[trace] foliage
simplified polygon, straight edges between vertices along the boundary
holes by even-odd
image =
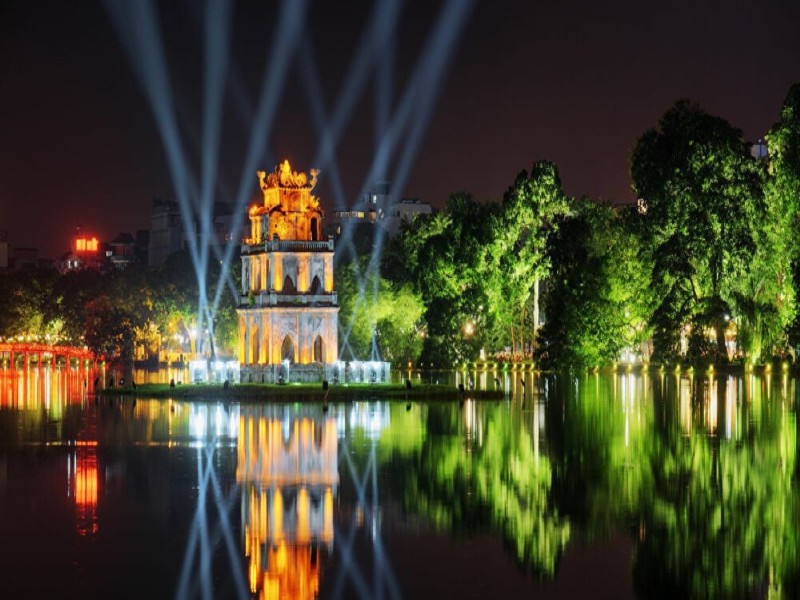
[[[126,365],[131,364],[133,359],[133,344],[137,327],[142,327],[142,321],[124,307],[117,305],[108,295],[101,295],[89,301],[86,310],[85,339],[87,345],[96,354],[104,357],[110,361],[118,361]]]
[[[0,335],[7,337],[24,335],[41,334],[59,335],[63,324],[59,321],[48,321],[45,316],[45,309],[52,300],[53,287],[57,279],[57,272],[49,270],[37,270],[32,273],[20,272],[11,272],[0,275],[0,296],[3,308],[0,312]]]
[[[536,292],[535,286],[549,275],[550,261],[547,251],[548,239],[556,233],[560,216],[566,214],[568,205],[556,166],[548,161],[539,161],[533,165],[530,176],[523,170],[505,194],[501,209],[491,216],[491,242],[483,246],[481,265],[485,275],[488,310],[502,330],[508,332],[512,351],[533,349],[538,325],[538,298],[532,297]]]
[[[422,348],[422,335],[424,331],[422,316],[424,308],[418,295],[413,292],[408,284],[396,285],[372,272],[366,275],[358,263],[339,264],[335,275],[340,303],[339,319],[341,334],[341,354],[345,356],[350,353],[353,358],[363,359],[375,356],[397,364],[417,361]]]
[[[790,322],[788,342],[797,350],[800,345],[800,315],[796,309],[797,293],[800,280],[800,84],[794,84],[789,90],[781,111],[781,119],[770,131],[766,137],[768,152],[768,175],[765,187],[765,196],[769,218],[762,230],[764,239],[760,247],[764,253],[773,253],[776,257],[771,278],[766,278],[764,289],[761,295],[768,301],[773,298],[779,324]],[[767,330],[768,334],[776,330],[774,326]]]
[[[660,131],[650,130],[639,139],[633,153],[631,170],[635,192],[646,201],[645,234],[654,247],[653,284],[662,299],[655,312],[656,350],[663,358],[675,352],[674,335],[687,323],[697,335],[714,334],[716,341],[716,360],[727,358],[724,335],[727,324],[726,317],[736,305],[736,292],[746,297],[753,296],[746,283],[759,242],[758,229],[765,216],[761,169],[757,162],[751,157],[739,131],[722,119],[709,115],[695,104],[682,100],[669,110],[660,120]]]
[[[450,366],[456,361],[474,357],[479,348],[492,344],[493,322],[487,311],[487,286],[483,261],[483,250],[491,241],[491,219],[498,208],[496,204],[475,202],[469,194],[452,194],[444,211],[416,218],[412,224],[402,229],[389,260],[398,262],[403,266],[396,270],[407,274],[413,290],[423,298],[425,308],[424,317],[427,327],[422,358],[423,362]],[[469,322],[470,328],[464,329]]]
[[[152,271],[133,265],[124,270],[105,273],[90,269],[72,270],[60,274],[53,270],[19,271],[0,274],[0,295],[5,305],[0,317],[0,336],[48,335],[62,343],[81,345],[85,343],[101,354],[113,360],[132,361],[134,344],[140,344],[155,358],[162,343],[171,341],[175,333],[185,332],[196,324],[198,287],[194,269],[187,253],[177,253],[170,258],[161,269]],[[223,289],[215,320],[217,339],[224,351],[235,347],[237,331],[235,307],[236,298]],[[216,282],[219,275],[219,265],[213,261],[205,280]]]
[[[91,299],[104,292],[107,286],[106,281],[98,271],[88,269],[69,271],[56,278],[53,282],[50,301],[42,307],[42,317],[45,323],[60,323],[58,334],[64,341],[79,345],[83,343],[87,307]]]
[[[553,265],[546,296],[545,311],[548,317],[543,330],[543,340],[540,357],[545,365],[561,367],[580,367],[602,365],[616,360],[623,349],[634,348],[648,337],[647,322],[651,312],[652,297],[649,291],[649,266],[648,255],[628,221],[636,218],[633,213],[625,213],[620,217],[613,208],[584,199],[575,203],[572,215],[566,218],[551,243],[549,253]]]

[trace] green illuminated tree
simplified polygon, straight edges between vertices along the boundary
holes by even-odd
[[[638,218],[632,211],[623,212],[621,216],[612,208],[585,199],[575,203],[572,215],[563,220],[557,233],[552,239],[549,252],[552,268],[545,305],[547,319],[542,332],[542,362],[555,367],[579,367],[603,365],[616,360],[621,350],[635,347],[649,336],[647,322],[651,313],[653,301],[649,286],[650,264],[646,248],[634,232],[631,220]]]
[[[656,310],[654,319],[656,351],[663,357],[676,354],[679,331],[686,324],[693,325],[693,334],[703,338],[713,329],[715,336],[714,359],[724,360],[726,356],[724,333],[738,293],[752,298],[752,291],[744,284],[758,248],[759,230],[765,215],[760,166],[749,154],[740,132],[722,119],[709,115],[695,104],[681,100],[662,117],[659,130],[650,130],[639,139],[633,152],[631,169],[634,191],[646,202],[647,212],[644,222],[644,230],[654,249],[653,285],[662,300]]]
[[[380,357],[396,364],[416,361],[422,349],[423,315],[424,307],[418,295],[411,291],[409,283],[397,285],[373,273],[359,278],[357,274],[365,272],[354,263],[338,265],[335,276],[340,303],[339,322],[342,353],[347,357],[351,353],[354,358],[363,359],[373,356],[373,342]]]
[[[568,203],[562,188],[557,166],[544,160],[533,164],[530,175],[523,170],[505,194],[501,208],[492,220],[492,241],[484,246],[483,261],[487,283],[486,290],[490,312],[497,319],[498,325],[507,331],[512,351],[532,351],[535,346],[539,317],[539,282],[548,276],[550,269],[550,260],[547,252],[548,238],[556,233],[560,216],[567,213]]]
[[[86,313],[86,308],[91,299],[104,292],[107,287],[107,280],[98,271],[91,269],[70,270],[60,275],[53,283],[52,294],[49,300],[43,307],[43,315],[46,322],[57,322],[61,323],[59,334],[65,342],[82,345],[85,331]]]
[[[176,334],[191,339],[190,332],[197,328],[198,309],[200,293],[196,272],[188,252],[184,251],[172,254],[159,269],[149,274],[149,280],[152,290],[151,301],[152,319],[164,338],[170,339]],[[215,342],[215,354],[232,353],[236,345],[237,327],[236,307],[238,300],[226,285],[220,298],[220,303],[216,310],[214,326]],[[211,260],[205,274],[208,300],[211,304],[221,273],[219,262]],[[240,270],[238,266],[231,269],[227,274],[234,289],[239,290]]]
[[[404,228],[393,245],[388,260],[389,264],[400,264],[400,268],[391,268],[386,271],[406,274],[415,292],[419,293],[425,305],[424,319],[427,325],[422,361],[451,366],[454,361],[474,358],[482,346],[491,346],[494,333],[492,320],[488,312],[486,269],[483,263],[484,250],[492,241],[491,219],[498,209],[496,204],[475,202],[469,194],[452,194],[444,211],[415,219],[413,223]],[[469,330],[464,329],[469,322]]]
[[[0,299],[4,308],[0,311],[0,336],[8,337],[22,335],[61,334],[62,322],[48,310],[53,298],[53,289],[58,280],[57,272],[50,270],[37,270],[33,272],[13,271],[0,274]]]
[[[800,287],[800,208],[800,84],[796,83],[790,88],[782,108],[780,121],[772,128],[766,137],[768,149],[768,175],[765,188],[770,227],[764,227],[765,251],[772,251],[776,256],[774,267],[763,295],[767,301],[773,301],[781,324],[789,323],[789,342],[797,349],[800,345],[800,319],[796,310],[797,292]]]
[[[85,339],[88,346],[95,354],[100,355],[112,362],[120,362],[126,370],[126,376],[130,377],[127,371],[132,370],[134,344],[136,329],[142,325],[135,315],[126,309],[115,304],[112,298],[106,295],[101,295],[89,301],[86,310]]]

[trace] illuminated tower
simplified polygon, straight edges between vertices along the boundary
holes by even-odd
[[[326,366],[331,368],[338,355],[338,307],[333,278],[334,243],[332,239],[322,240],[322,210],[316,197],[310,194],[316,183],[317,171],[312,169],[310,181],[305,173],[292,171],[288,161],[284,161],[273,173],[258,172],[264,201],[249,208],[251,233],[242,246],[242,297],[237,311],[239,329],[238,354],[242,382],[317,381],[326,377]]]

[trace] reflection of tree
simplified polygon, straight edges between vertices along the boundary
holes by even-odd
[[[554,468],[553,495],[554,501],[574,525],[578,525],[590,539],[610,536],[621,526],[635,525],[640,493],[649,486],[649,473],[641,467],[641,457],[648,439],[647,432],[652,422],[652,410],[645,398],[642,378],[629,374],[607,377],[591,374],[576,380],[567,377],[554,379],[548,407],[548,438]]]
[[[456,531],[499,530],[521,563],[531,566],[538,575],[549,577],[554,575],[557,560],[569,539],[570,527],[553,509],[549,500],[551,473],[549,459],[538,454],[530,432],[504,407],[481,407],[487,410],[478,411],[477,419],[481,421],[482,433],[480,440],[466,445],[459,435],[429,435],[423,443],[418,464],[408,467],[402,482],[406,507],[424,514],[439,528]],[[452,433],[458,426],[455,421],[460,412],[456,407],[446,407],[443,411],[452,410],[447,416],[430,408],[429,430],[435,431],[441,428]],[[441,417],[445,423],[436,423]]]
[[[685,437],[665,410],[666,419],[656,427],[647,448],[646,463],[654,476],[650,496],[641,506],[644,525],[634,565],[634,584],[642,597],[746,597],[768,585],[770,595],[792,596],[798,592],[796,570],[800,560],[797,528],[800,515],[792,474],[795,460],[796,424],[774,398],[763,404],[750,398],[753,406],[762,409],[760,424],[753,419],[744,439],[739,441],[720,439],[725,413],[725,386],[721,381],[717,392],[718,412],[715,436],[700,431]]]

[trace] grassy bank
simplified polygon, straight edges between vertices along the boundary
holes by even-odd
[[[496,400],[504,397],[503,391],[484,391],[474,390],[462,394],[452,386],[428,384],[419,384],[407,389],[405,385],[395,384],[364,384],[330,385],[328,390],[323,390],[320,383],[314,384],[234,384],[226,388],[221,384],[187,384],[171,387],[166,384],[145,384],[134,387],[117,387],[100,390],[101,395],[126,396],[135,396],[139,398],[161,398],[211,400],[216,401],[224,399],[251,402],[263,401],[276,402],[292,402],[300,400],[323,401],[327,398],[330,401],[377,400],[459,400],[465,398],[480,400]]]

